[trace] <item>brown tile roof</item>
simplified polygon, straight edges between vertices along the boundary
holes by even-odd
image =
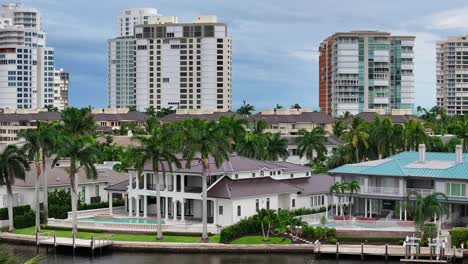
[[[88,179],[83,168],[78,173],[78,183],[105,182],[103,183],[114,184],[120,182],[125,179],[129,180],[128,179],[128,175],[125,173],[120,173],[110,169],[99,169],[98,174],[96,179]],[[51,162],[49,162],[47,166],[47,177],[49,186],[65,186],[70,184],[69,177],[69,173],[67,172],[65,167],[57,167],[51,168]],[[35,165],[31,163],[31,170],[27,174],[24,181],[16,180],[14,186],[17,187],[35,187],[35,178],[37,174]]]
[[[417,116],[413,115],[392,115],[390,114],[380,115],[376,113],[372,112],[362,112],[354,116],[359,117],[365,121],[368,122],[373,122],[375,114],[376,116],[377,114],[380,118],[384,118],[388,116],[391,118],[393,123],[399,124],[403,124],[409,121],[410,120],[415,119],[421,121]]]
[[[303,178],[292,178],[279,181],[298,187],[302,189],[302,194],[312,194],[329,193],[330,187],[334,184],[334,180],[332,176],[324,174],[314,174],[309,177]]]
[[[310,171],[309,167],[294,164],[286,162],[271,162],[261,161],[237,155],[238,154],[231,154],[229,160],[222,163],[220,167],[217,167],[215,163],[213,158],[210,158],[210,172],[213,174],[222,174],[226,173],[239,172],[252,171],[259,170],[265,168],[269,170],[274,170],[291,171],[292,169],[295,171]],[[202,166],[198,159],[193,160],[190,168],[186,168],[185,163],[186,165],[186,160],[181,160],[181,168],[176,168],[173,166],[174,173],[202,174]],[[146,171],[152,171],[152,165],[148,163],[144,166]],[[166,171],[168,171],[168,165],[165,166]]]
[[[236,198],[250,197],[255,196],[272,194],[291,193],[296,193],[301,192],[301,189],[297,187],[291,185],[271,178],[272,177],[263,177],[243,179],[233,180],[228,177],[224,177],[220,180],[208,190],[208,197],[229,199]]]
[[[0,113],[0,122],[3,121],[54,121],[61,120],[61,114],[58,112],[39,112],[37,113],[29,113],[25,114],[11,113]],[[93,114],[96,121],[138,121],[143,122],[146,118],[146,114],[139,112],[129,112],[127,113],[121,113],[115,114],[103,113]]]
[[[104,188],[105,190],[110,191],[115,191],[124,192],[128,190],[129,181],[128,179],[123,181],[122,181],[118,183],[111,185],[108,186]]]
[[[249,117],[248,120],[251,122],[256,121],[263,120],[270,124],[283,123],[333,123],[334,119],[332,116],[322,112],[303,112],[299,114],[292,114],[288,115],[284,114],[263,114],[260,112]]]
[[[139,112],[128,112],[126,113],[120,113],[116,114],[104,113],[93,114],[94,116],[96,121],[137,121],[141,122],[145,121],[147,116],[145,113]]]
[[[222,116],[234,116],[238,118],[244,118],[243,116],[231,111],[226,111],[228,112],[214,112],[210,114],[179,114],[175,113],[170,115],[164,116],[166,117],[161,118],[161,122],[165,123],[172,122],[182,121],[189,118],[195,118],[207,120],[217,120]]]

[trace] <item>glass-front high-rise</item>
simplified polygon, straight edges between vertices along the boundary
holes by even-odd
[[[352,31],[344,33],[337,33],[329,37],[320,46],[320,84],[320,104],[323,111],[338,116],[348,112],[355,114],[362,112],[374,112],[382,114],[404,114],[411,113],[414,107],[413,52],[415,36],[391,36],[390,33],[375,31]]]

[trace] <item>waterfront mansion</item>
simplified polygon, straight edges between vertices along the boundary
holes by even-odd
[[[466,187],[468,183],[468,154],[464,154],[461,145],[456,146],[455,153],[426,152],[426,146],[421,144],[418,151],[400,153],[381,160],[368,161],[356,164],[347,164],[330,171],[336,181],[345,182],[356,180],[360,183],[360,189],[354,197],[353,215],[362,217],[395,219],[400,220],[410,220],[404,205],[409,194],[415,193],[425,196],[437,192],[441,192],[447,195],[449,201],[447,214],[442,217],[442,221],[445,226],[464,225],[468,224],[468,195]]]
[[[265,162],[232,154],[219,168],[215,165],[214,160],[210,160],[209,169],[209,175],[206,179],[202,175],[202,166],[199,160],[194,160],[190,168],[186,168],[185,160],[181,160],[182,168],[175,168],[170,172],[166,163],[167,174],[159,173],[161,197],[161,212],[165,222],[199,222],[202,216],[202,180],[206,180],[208,184],[207,198],[208,202],[208,223],[220,227],[232,224],[243,218],[256,214],[257,210],[264,208],[278,210],[286,209],[291,210],[299,208],[319,208],[328,206],[330,198],[328,194],[330,187],[333,183],[333,177],[326,175],[313,175],[309,167],[285,162]],[[147,217],[156,215],[156,193],[155,176],[152,171],[152,167],[148,164],[139,178],[134,170],[130,170],[128,180],[107,187],[106,190],[112,194],[123,194],[127,199],[127,212],[130,217]]]

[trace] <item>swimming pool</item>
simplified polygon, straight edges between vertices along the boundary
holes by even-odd
[[[77,220],[80,221],[88,222],[109,223],[113,223],[132,224],[151,224],[156,225],[157,221],[153,219],[130,218],[105,218],[95,217],[91,217],[89,218],[84,218]]]

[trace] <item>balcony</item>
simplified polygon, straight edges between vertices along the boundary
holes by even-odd
[[[360,193],[363,194],[381,195],[388,196],[400,196],[402,195],[399,188],[385,187],[375,187],[369,186],[371,187],[363,188],[361,189]]]
[[[433,189],[429,189],[413,188],[406,188],[406,193],[407,195],[411,193],[415,193],[420,194],[423,196],[431,195],[434,191]]]

